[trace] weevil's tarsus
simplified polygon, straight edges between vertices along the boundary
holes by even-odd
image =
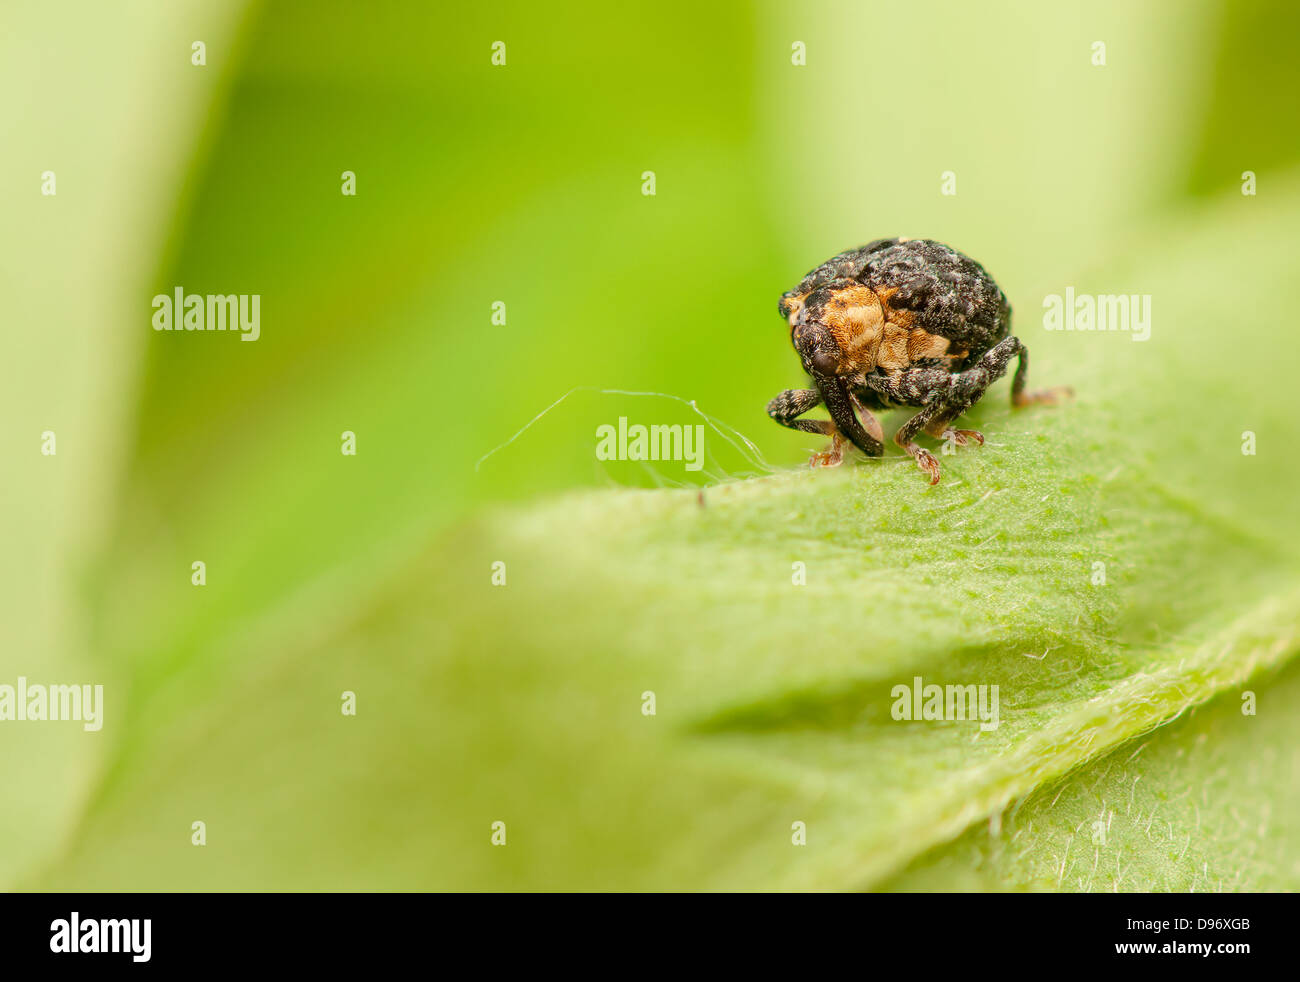
[[[939,483],[941,476],[941,470],[938,460],[932,453],[913,442],[900,444],[905,451],[912,455],[918,466],[929,478],[929,484],[933,486]]]
[[[958,447],[964,447],[973,443],[981,446],[986,442],[982,433],[975,430],[946,428],[936,434],[931,432],[932,427],[927,427],[926,432],[940,439],[949,440]]]
[[[843,460],[843,450],[844,438],[837,430],[831,433],[832,442],[830,447],[826,450],[812,455],[809,461],[809,466],[813,468],[839,466]]]

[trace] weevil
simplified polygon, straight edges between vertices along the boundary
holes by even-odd
[[[979,431],[953,428],[951,423],[971,408],[1018,356],[1010,394],[1013,407],[1055,402],[1072,394],[1067,387],[1027,392],[1028,350],[1010,331],[1011,307],[1005,294],[980,264],[947,245],[928,239],[883,238],[839,254],[817,267],[780,298],[779,311],[789,324],[792,342],[812,383],[812,388],[784,391],[768,402],[767,413],[782,426],[832,437],[830,448],[811,457],[811,466],[835,466],[842,461],[845,438],[869,457],[883,454],[883,432],[872,411],[911,407],[919,409],[897,432],[894,441],[912,457],[934,486],[942,474],[937,458],[915,442],[919,433],[950,440],[958,446],[985,443]],[[831,420],[798,418],[824,402]]]

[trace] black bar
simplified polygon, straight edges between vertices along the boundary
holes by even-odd
[[[1042,972],[1129,963],[1142,966],[1204,964],[1232,971],[1261,956],[1269,963],[1290,956],[1295,908],[1294,895],[823,895],[147,894],[11,894],[0,896],[0,954],[6,969],[171,971],[188,968],[317,968],[330,971],[399,969],[415,960],[436,969],[463,955],[473,965],[499,967],[514,960],[534,969],[562,960],[574,967],[612,956],[664,968],[720,959],[730,967],[752,963],[767,967],[785,957],[814,975],[834,956],[865,967],[892,964],[910,970],[941,969],[952,961]],[[72,941],[73,911],[78,925],[76,951],[54,951]],[[119,952],[80,949],[110,947],[116,940]]]

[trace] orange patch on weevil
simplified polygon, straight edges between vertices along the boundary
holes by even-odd
[[[867,286],[852,286],[835,290],[824,306],[820,320],[830,331],[843,355],[842,370],[871,370],[874,366],[876,349],[879,345],[885,314],[878,296]]]
[[[933,334],[919,328],[913,328],[910,333],[907,344],[907,353],[910,361],[915,362],[922,359],[935,358],[942,358],[947,355],[950,342],[948,338]]]
[[[907,368],[911,362],[908,350],[910,331],[905,327],[888,321],[884,326],[883,335],[876,358],[876,366],[887,371],[895,371]]]

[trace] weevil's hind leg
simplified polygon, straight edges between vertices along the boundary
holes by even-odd
[[[914,443],[915,434],[923,428],[931,435],[943,437],[952,432],[959,446],[975,439],[983,445],[983,436],[976,431],[948,429],[950,422],[969,410],[996,380],[1004,375],[1012,358],[1019,356],[1018,368],[1012,382],[1012,402],[1018,407],[1037,402],[1050,403],[1073,393],[1067,388],[1028,393],[1024,391],[1028,366],[1028,351],[1018,338],[1009,336],[984,353],[966,370],[949,376],[945,384],[935,385],[928,401],[919,413],[903,425],[895,436],[896,442],[916,459],[918,466],[930,476],[932,485],[938,483],[940,475],[938,460]]]
[[[984,441],[979,431],[950,429],[951,422],[969,410],[984,394],[991,385],[1005,374],[1011,360],[1019,355],[1020,360],[1012,387],[1013,405],[1021,406],[1036,402],[1053,402],[1073,393],[1067,388],[1028,393],[1024,391],[1027,368],[1027,351],[1018,338],[1011,335],[981,355],[964,371],[952,374],[938,367],[917,367],[890,375],[874,375],[866,377],[866,386],[895,403],[921,406],[920,411],[905,423],[895,435],[895,442],[915,459],[919,468],[929,476],[931,485],[938,483],[941,471],[938,460],[915,442],[915,436],[923,430],[933,436],[944,438],[951,432],[958,445]]]
[[[1028,350],[1017,338],[1009,337],[991,350],[995,351],[1012,341],[1017,344],[1018,364],[1012,383],[1012,404],[1016,409],[1035,404],[1055,404],[1074,395],[1072,388],[1066,386],[1026,392],[1028,365]],[[1009,362],[1010,356],[1005,360]]]
[[[829,420],[801,419],[796,418],[823,402],[821,395],[816,389],[802,390],[785,390],[767,404],[767,412],[778,424],[798,430],[832,437],[832,444],[827,450],[813,455],[810,459],[810,466],[835,466],[841,463],[843,458],[842,446],[843,438],[833,422]]]

